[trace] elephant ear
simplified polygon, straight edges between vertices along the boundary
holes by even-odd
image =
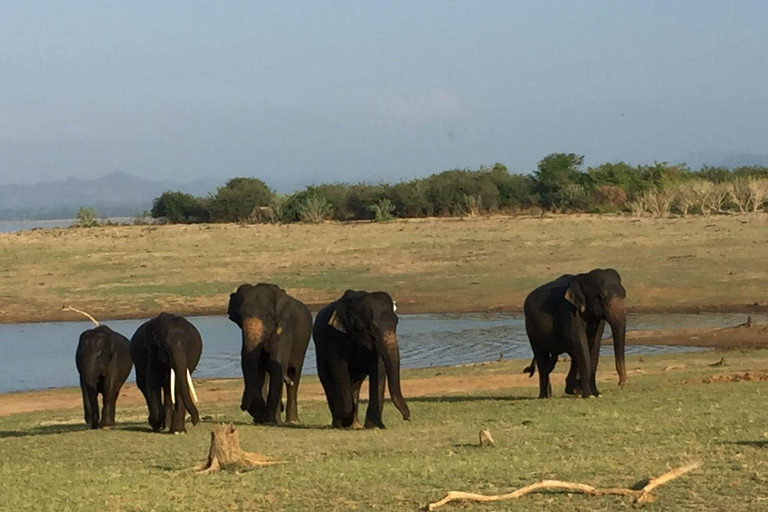
[[[276,296],[275,303],[275,323],[276,329],[278,336],[282,331],[282,322],[285,321],[291,301],[291,297],[282,289],[276,286],[275,287],[275,292]]]
[[[337,330],[343,333],[347,333],[347,329],[342,319],[343,315],[339,313],[341,308],[342,308],[342,304],[340,303],[334,311],[328,323],[332,327]]]
[[[242,318],[240,312],[241,302],[241,298],[238,293],[231,293],[228,308],[228,318],[242,328]]]
[[[570,286],[565,290],[565,299],[576,307],[576,308],[580,313],[584,313],[586,310],[586,298],[580,280],[575,277],[572,281]]]

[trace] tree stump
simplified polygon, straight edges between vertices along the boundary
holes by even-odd
[[[484,429],[479,432],[479,445],[482,447],[488,446],[492,447],[496,445],[490,431],[486,429]]]
[[[232,423],[215,425],[211,430],[211,442],[207,460],[194,468],[201,474],[206,474],[221,470],[224,466],[237,466],[245,468],[278,464],[283,462],[273,460],[260,454],[252,452],[246,452],[241,449],[239,439],[239,433]]]

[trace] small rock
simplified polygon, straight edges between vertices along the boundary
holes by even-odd
[[[486,446],[491,446],[491,447],[495,446],[495,441],[494,441],[490,431],[486,429],[484,429],[479,432],[479,443],[481,447]]]
[[[528,426],[532,424],[533,422],[530,420],[523,420],[521,423],[522,426]]]

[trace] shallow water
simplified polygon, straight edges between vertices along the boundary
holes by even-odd
[[[531,356],[521,314],[463,314],[459,315],[401,315],[398,329],[402,366],[410,368],[463,364],[495,360],[502,354],[504,358],[526,358]],[[28,324],[0,324],[0,392],[4,392],[78,385],[74,356],[79,334],[93,325],[89,322],[52,322]],[[240,377],[240,330],[224,316],[189,317],[202,334],[204,348],[200,364],[194,373],[195,377]],[[630,315],[628,322],[630,330],[732,326],[745,321],[746,314],[690,314],[658,315]],[[698,350],[690,347],[631,345],[627,347],[627,354],[652,354]],[[129,337],[144,320],[107,321],[111,328]],[[311,341],[304,368],[304,374],[316,374],[314,347]],[[768,323],[768,315],[752,315],[755,322]],[[609,343],[603,347],[603,355],[613,353]],[[606,338],[611,333],[606,328]]]

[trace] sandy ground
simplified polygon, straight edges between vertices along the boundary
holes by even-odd
[[[626,341],[630,344],[644,344],[690,346],[713,348],[721,350],[768,349],[768,325],[754,325],[750,327],[740,326],[717,329],[652,331],[630,332]],[[538,386],[538,380],[521,373],[512,372],[495,375],[442,376],[437,368],[435,376],[428,378],[405,378],[402,385],[406,396],[415,397],[489,391],[513,387]],[[78,388],[59,389],[0,394],[0,416],[36,411],[73,409],[82,407],[81,396]],[[201,402],[239,405],[241,389],[240,379],[210,379],[195,382]],[[134,383],[124,385],[119,401],[120,406],[138,406],[144,404],[144,400]],[[314,380],[302,383],[299,392],[302,400],[325,400],[320,383]],[[565,365],[560,365],[552,377],[553,386],[560,387],[564,381]],[[615,376],[611,373],[603,373],[599,380],[613,383]],[[364,388],[361,396],[366,396],[368,391]]]

